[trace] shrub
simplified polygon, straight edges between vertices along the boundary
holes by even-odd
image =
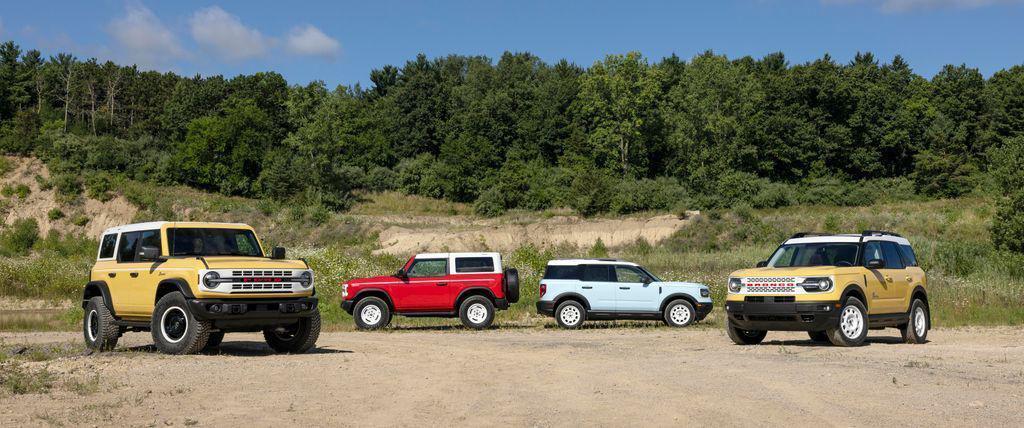
[[[36,220],[31,218],[17,220],[0,233],[0,255],[11,256],[22,255],[26,255],[39,238],[39,229]]]
[[[999,248],[1020,252],[1024,252],[1024,190],[1019,190],[1011,195],[1000,199],[997,203],[997,209],[991,229],[993,243]]]
[[[86,225],[90,222],[90,218],[83,214],[79,214],[71,219],[71,223],[76,226],[82,227]]]
[[[570,190],[575,197],[570,202],[570,206],[583,216],[589,216],[608,211],[611,205],[612,194],[614,187],[614,180],[603,171],[589,168],[575,174]]]
[[[50,190],[54,187],[52,181],[45,178],[38,174],[34,175],[34,179],[37,183],[41,191],[46,191]]]
[[[397,189],[399,185],[398,181],[399,177],[398,173],[386,167],[377,166],[372,168],[366,173],[364,186],[368,190],[378,192],[388,191]]]
[[[86,195],[90,198],[103,202],[107,202],[113,198],[111,191],[113,187],[112,183],[113,179],[109,174],[102,172],[98,172],[89,175],[85,181]]]
[[[8,197],[15,196],[20,199],[25,199],[31,193],[31,189],[27,185],[23,184],[11,185],[13,184],[6,184],[0,192],[4,197]]]
[[[5,176],[15,168],[13,164],[7,157],[0,156],[0,178]]]
[[[58,201],[68,203],[76,201],[82,192],[82,183],[78,176],[70,173],[55,174],[51,179],[57,194]]]
[[[589,256],[596,258],[604,258],[608,257],[609,253],[608,249],[600,238],[598,238],[589,251]]]
[[[47,214],[47,216],[51,221],[55,221],[65,217],[65,215],[62,210],[58,208],[54,208],[50,210],[49,210]]]
[[[502,215],[506,210],[507,199],[505,197],[503,192],[498,187],[491,187],[480,196],[474,204],[474,212],[478,215],[485,217],[496,217]]]
[[[644,211],[661,210],[668,210],[674,208],[681,201],[688,200],[688,190],[677,180],[670,178],[660,178],[656,179],[624,180],[617,184],[611,202],[611,211],[615,213],[624,214]]]

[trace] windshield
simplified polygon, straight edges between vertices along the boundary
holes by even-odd
[[[859,245],[855,243],[808,243],[804,244],[794,244],[784,245],[775,251],[766,266],[775,268],[792,267],[825,266],[852,266],[856,263]]]
[[[243,229],[189,228],[169,228],[168,232],[170,256],[239,256],[262,257],[263,253],[254,234],[251,230]]]

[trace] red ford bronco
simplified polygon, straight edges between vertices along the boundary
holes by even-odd
[[[458,316],[466,327],[474,329],[484,329],[492,325],[495,309],[508,309],[509,305],[519,300],[519,280],[517,269],[503,269],[499,253],[427,253],[413,256],[392,276],[353,279],[342,285],[342,308],[354,317],[355,323],[359,329],[378,329],[388,326],[393,314],[408,316],[451,317]]]

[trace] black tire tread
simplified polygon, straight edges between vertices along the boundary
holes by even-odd
[[[272,329],[267,329],[262,332],[268,345],[277,352],[282,353],[305,353],[314,348],[319,336],[321,329],[321,316],[317,308],[310,317],[299,319],[299,332],[296,337],[291,340],[282,340],[275,335]]]
[[[100,351],[108,351],[115,348],[120,336],[120,329],[115,323],[115,319],[101,296],[91,297],[86,308],[85,316],[87,317],[92,308],[96,309],[100,324],[96,343],[89,343],[87,331],[85,331],[86,324],[83,319],[83,335],[88,346],[93,349]]]

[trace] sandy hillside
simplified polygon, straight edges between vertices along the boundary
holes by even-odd
[[[5,213],[1,212],[5,224],[10,224],[20,218],[34,218],[38,223],[41,235],[45,235],[51,229],[89,236],[98,236],[106,228],[131,222],[138,209],[122,197],[118,196],[106,202],[82,197],[78,203],[69,205],[58,203],[55,190],[42,190],[36,176],[45,181],[51,177],[46,166],[39,159],[8,157],[15,167],[13,171],[0,178],[0,188],[8,185],[15,186],[24,184],[32,191],[24,200],[14,196],[6,198],[9,204]],[[56,207],[64,213],[63,219],[49,220],[48,213]],[[90,220],[83,226],[75,226],[71,221],[80,214],[84,215]]]
[[[899,344],[895,330],[873,332],[866,347],[840,348],[811,344],[803,333],[772,333],[761,346],[735,347],[720,329],[618,328],[595,324],[595,328],[578,331],[509,328],[479,332],[456,330],[330,333],[322,336],[316,353],[301,355],[271,355],[258,334],[228,334],[220,355],[176,356],[155,355],[148,345],[148,334],[134,333],[123,338],[132,351],[73,357],[23,365],[48,368],[62,376],[86,378],[98,373],[102,384],[93,392],[54,391],[44,394],[0,397],[0,421],[10,426],[59,424],[97,426],[231,425],[264,426],[300,425],[325,426],[760,426],[1023,426],[1024,410],[1024,332],[1015,328],[981,328],[933,331],[925,345]],[[6,346],[27,342],[81,342],[76,333],[2,333]]]

